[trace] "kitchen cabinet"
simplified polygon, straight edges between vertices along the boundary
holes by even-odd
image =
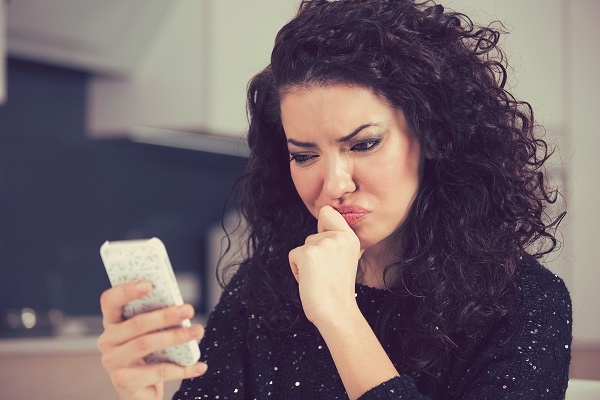
[[[238,138],[246,131],[245,91],[248,79],[268,63],[273,40],[278,29],[292,17],[298,5],[298,0],[264,0],[258,3],[247,0],[180,0],[173,2],[158,0],[105,1],[83,0],[19,0],[7,4],[8,26],[8,49],[10,56],[90,72],[87,100],[87,134],[96,138],[131,136],[149,132],[143,128],[159,129],[176,137],[175,131],[198,132]]]
[[[116,393],[110,381],[109,375],[102,367],[100,363],[100,355],[90,350],[90,353],[74,354],[26,355],[0,356],[0,369],[2,373],[0,381],[2,397],[8,399],[28,399],[43,398],[47,400],[81,399],[94,400],[100,400],[116,398]],[[165,399],[170,399],[179,386],[180,380],[165,384]]]
[[[116,394],[113,388],[108,374],[101,365],[99,352],[96,347],[97,337],[85,337],[6,339],[0,339],[0,397],[4,399],[28,399],[43,398],[47,400],[81,399],[94,400],[100,400],[116,398]],[[181,381],[166,382],[164,399],[170,399],[179,386]]]
[[[88,132],[94,137],[120,136],[124,134],[135,135],[145,131],[135,128],[140,126],[173,130],[197,132],[239,138],[245,133],[247,126],[245,103],[246,99],[246,86],[250,78],[268,64],[274,38],[279,28],[292,17],[298,4],[297,0],[264,0],[259,3],[249,1],[181,0],[176,3],[164,22],[160,27],[155,40],[139,66],[129,78],[121,79],[98,76],[93,78],[90,83],[88,99]]]
[[[159,0],[102,0],[19,0],[6,2],[8,49],[11,56],[60,66],[88,71],[94,74],[105,74],[115,76],[126,76],[135,68],[140,58],[151,44],[156,31],[156,26],[160,26],[172,7],[170,3]]]

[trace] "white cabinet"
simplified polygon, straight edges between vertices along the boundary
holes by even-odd
[[[1,392],[1,399],[34,399],[42,396],[46,400],[83,399],[92,400],[116,399],[116,392],[106,371],[101,364],[101,356],[97,348],[97,337],[75,337],[62,338],[52,337],[21,339],[0,339],[0,384],[2,388]],[[165,390],[164,399],[170,399],[180,386],[180,381],[170,381],[165,383]]]
[[[149,132],[139,127],[152,127],[151,133],[156,134],[158,127],[164,134],[167,130],[199,132],[239,138],[246,130],[245,92],[248,80],[268,63],[275,34],[282,25],[294,15],[300,0],[181,0],[173,1],[151,0],[20,0],[7,3],[8,25],[8,52],[15,57],[89,71],[91,75],[88,91],[87,131],[93,137],[137,135]]]
[[[269,63],[270,53],[277,30],[293,16],[298,4],[296,0],[263,0],[259,2],[230,0],[178,0],[162,25],[156,38],[139,66],[127,80],[96,77],[89,83],[89,132],[95,136],[122,135],[138,126],[181,130],[240,138],[247,129],[245,99],[246,99],[246,86],[250,78]],[[133,129],[134,134],[146,131]]]
[[[206,52],[205,38],[206,22],[206,2],[193,0],[181,0],[171,3],[173,7],[163,22],[155,27],[156,33],[151,45],[139,61],[138,65],[128,77],[121,79],[103,76],[95,76],[90,80],[88,88],[88,133],[95,137],[128,135],[138,126],[143,126],[187,130],[203,130],[205,121],[205,106],[207,99],[205,86],[206,72],[205,64]]]
[[[153,38],[156,30],[168,14],[172,3],[161,0],[102,0],[19,0],[7,2],[8,48],[11,56],[42,62],[81,69],[95,73],[125,76],[136,66],[141,55],[145,53]]]
[[[600,302],[600,291],[597,286],[600,281],[600,273],[597,250],[597,231],[600,224],[600,215],[598,211],[600,194],[600,181],[598,174],[600,167],[598,152],[600,145],[600,136],[598,132],[598,95],[600,91],[600,78],[597,67],[600,60],[600,46],[597,39],[600,34],[600,26],[597,22],[600,15],[600,2],[593,0],[568,1],[571,30],[568,38],[569,52],[566,58],[569,62],[568,80],[570,84],[568,99],[569,130],[572,134],[573,145],[572,174],[572,200],[570,206],[572,212],[573,234],[570,239],[575,250],[575,258],[573,264],[573,285],[571,289],[575,313],[574,338],[583,343],[595,345],[597,350],[600,346],[600,318],[597,307]]]

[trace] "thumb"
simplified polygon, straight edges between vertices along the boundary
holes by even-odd
[[[318,224],[317,228],[319,233],[330,231],[347,231],[351,232],[354,237],[358,238],[355,233],[349,225],[341,214],[330,206],[323,206],[319,211],[318,220]],[[359,259],[363,254],[365,250],[360,244]]]
[[[327,231],[348,231],[348,230],[353,232],[349,225],[341,214],[330,206],[324,206],[319,210],[318,219],[318,224],[317,229],[319,233]]]

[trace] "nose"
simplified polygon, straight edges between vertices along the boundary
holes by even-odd
[[[325,163],[325,167],[323,182],[323,194],[330,199],[338,199],[344,196],[344,194],[352,192],[356,190],[356,184],[354,179],[353,168],[351,161],[338,156],[330,159]]]

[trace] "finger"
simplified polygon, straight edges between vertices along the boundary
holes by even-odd
[[[305,245],[308,245],[317,243],[327,237],[331,237],[334,236],[334,232],[325,231],[320,233],[309,235],[305,240]]]
[[[174,328],[144,335],[130,341],[119,347],[119,351],[115,351],[103,353],[102,362],[106,369],[125,367],[133,364],[147,355],[174,345],[184,343],[193,340],[201,339],[205,331],[201,325],[193,325],[188,328]]]
[[[192,318],[194,315],[194,309],[190,304],[186,304],[179,306],[169,307],[157,310],[136,315],[122,323],[113,325],[110,333],[110,337],[104,337],[102,342],[98,344],[100,348],[107,345],[120,345],[142,335],[163,329],[179,325],[185,320]]]
[[[299,282],[299,273],[296,261],[296,257],[297,251],[298,250],[294,249],[289,252],[289,253],[288,257],[291,270],[297,282]]]
[[[123,319],[122,314],[124,305],[135,299],[141,298],[151,292],[152,288],[152,283],[145,281],[136,281],[108,289],[102,293],[100,300],[101,308],[103,316],[103,323],[105,324],[121,322]]]
[[[328,231],[345,231],[350,233],[354,238],[359,239],[341,214],[330,206],[326,206],[319,209],[318,222],[318,234],[312,236],[317,236]],[[359,242],[360,249],[358,258],[362,257],[365,250]],[[309,240],[307,237],[307,244]]]
[[[318,219],[318,224],[317,229],[319,233],[326,231],[353,231],[341,214],[330,206],[324,206],[319,210]]]
[[[138,367],[118,370],[111,375],[112,382],[117,389],[130,389],[134,387],[142,388],[151,386],[161,382],[176,380],[181,380],[201,376],[207,371],[208,365],[203,362],[199,362],[191,366],[185,367],[170,363],[163,363],[147,365],[143,365]]]

